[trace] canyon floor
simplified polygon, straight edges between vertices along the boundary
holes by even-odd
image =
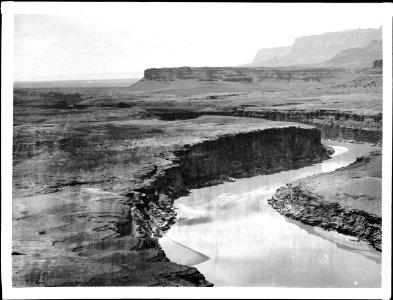
[[[380,144],[382,133],[382,93],[379,72],[366,70],[362,73],[324,82],[314,81],[269,81],[265,83],[201,82],[194,80],[178,80],[171,82],[155,82],[143,80],[130,87],[103,86],[99,87],[14,86],[13,194],[13,286],[212,286],[197,269],[172,263],[166,258],[157,241],[176,219],[173,202],[190,188],[219,183],[234,177],[244,177],[298,167],[328,158],[329,150],[319,145],[321,137],[342,140]],[[327,174],[317,175],[306,181],[297,182],[281,191],[279,195],[290,194],[286,189],[295,187],[316,201],[350,207],[352,215],[368,213],[350,224],[342,232],[368,241],[379,250],[378,229],[380,222],[381,197],[380,192],[381,155],[374,153],[368,158],[363,158],[349,167]],[[323,223],[302,216],[294,210],[285,213],[308,224],[319,225]],[[270,152],[269,159],[253,164],[252,160],[262,151]],[[351,230],[368,218],[373,229]],[[222,170],[214,161],[222,158]],[[340,226],[329,225],[324,228],[337,230]]]

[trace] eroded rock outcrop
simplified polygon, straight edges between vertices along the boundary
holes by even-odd
[[[311,110],[281,109],[246,108],[240,109],[234,114],[249,117],[255,117],[278,121],[282,121],[297,122],[311,125],[321,130],[321,134],[322,138],[342,140],[350,140],[360,142],[382,143],[382,113],[377,113],[359,114],[348,111],[349,112],[334,110]]]
[[[213,82],[217,81],[236,82],[262,82],[266,80],[291,81],[314,81],[319,82],[325,80],[334,78],[346,73],[346,71],[341,69],[316,68],[310,69],[284,69],[262,68],[228,67],[181,67],[179,68],[161,68],[145,69],[143,81],[144,80],[169,82],[177,80],[187,80],[194,79],[200,81],[209,81]]]
[[[320,227],[327,230],[332,230],[355,237],[359,240],[368,241],[377,251],[382,251],[381,185],[381,152],[373,152],[370,156],[358,158],[353,164],[330,173],[316,175],[287,185],[277,190],[276,195],[267,201],[278,211],[285,216],[309,225]]]
[[[174,109],[170,111],[155,109],[150,111],[164,120],[191,119],[204,115],[217,115],[234,116],[265,119],[275,121],[296,122],[313,126],[321,131],[321,137],[328,139],[354,141],[359,142],[382,143],[382,113],[369,112],[360,114],[355,112],[324,109],[307,110],[303,109],[276,108],[264,108],[244,105],[239,107],[231,108],[224,110],[217,109],[214,111],[196,111],[178,110]]]

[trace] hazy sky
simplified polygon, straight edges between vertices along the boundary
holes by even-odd
[[[262,3],[182,3],[130,3],[126,6],[112,3],[111,9],[102,9],[98,3],[86,10],[83,6],[75,12],[58,10],[57,14],[15,14],[14,28],[15,80],[43,80],[113,78],[141,77],[144,69],[153,67],[200,66],[233,66],[251,62],[258,49],[268,47],[291,45],[296,37],[334,31],[359,28],[376,28],[381,25],[379,5],[353,4],[299,4],[295,5],[285,4],[270,5]]]

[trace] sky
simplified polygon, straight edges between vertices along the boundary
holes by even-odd
[[[129,78],[142,77],[146,68],[193,66],[235,66],[251,62],[258,49],[271,47],[292,45],[296,37],[357,28],[378,28],[381,24],[380,14],[381,8],[379,4],[282,4],[248,3],[132,3],[123,4],[112,3],[101,6],[98,2],[91,6],[86,4],[75,7],[71,10],[63,9],[49,10],[34,10],[34,14],[14,14],[14,80],[52,80]]]

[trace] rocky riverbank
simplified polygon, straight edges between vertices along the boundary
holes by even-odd
[[[382,195],[381,176],[381,152],[377,151],[361,157],[357,161],[350,165],[332,172],[313,176],[295,182],[278,189],[275,196],[267,201],[279,212],[287,217],[300,221],[305,224],[320,227],[327,230],[334,230],[340,233],[353,236],[360,240],[366,241],[379,251],[382,251],[381,243],[382,239],[382,217],[381,212],[382,206],[381,199]]]

